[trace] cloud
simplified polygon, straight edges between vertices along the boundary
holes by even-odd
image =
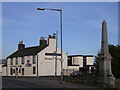
[[[3,18],[2,23],[4,25],[15,25],[16,24],[20,25],[24,25],[23,22],[21,22],[17,20],[10,19],[6,18]]]
[[[27,30],[22,30],[18,29],[16,30],[10,29],[12,30],[8,30],[12,33],[13,31],[13,33],[26,34],[33,34],[34,32],[35,31]]]
[[[31,19],[33,18],[29,19],[28,19],[24,17],[23,19],[13,19],[7,18],[3,18],[2,23],[4,27],[4,25],[7,26],[20,26],[18,27],[22,26],[25,27],[23,26],[27,26],[31,27],[38,24],[37,21],[40,19]],[[29,18],[29,17],[28,16],[28,18]]]
[[[87,24],[85,25],[89,26],[100,29],[101,27],[101,22],[100,22],[97,20],[89,20],[84,22]]]

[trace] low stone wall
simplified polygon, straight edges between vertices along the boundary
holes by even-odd
[[[116,80],[115,83],[115,84],[118,89],[119,90],[120,90],[120,78]]]
[[[2,76],[2,72],[0,72],[0,76]]]
[[[70,76],[71,73],[75,71],[79,71],[79,69],[75,69],[77,68],[73,69],[63,69],[63,74],[66,76]]]

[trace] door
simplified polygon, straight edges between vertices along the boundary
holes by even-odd
[[[24,75],[24,68],[22,68],[22,75]]]

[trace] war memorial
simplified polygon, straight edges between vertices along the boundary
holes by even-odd
[[[101,41],[102,39],[101,44],[101,56],[99,62],[99,69],[98,82],[103,86],[115,87],[115,78],[112,73],[111,66],[111,60],[112,58],[109,52],[108,41],[107,28],[107,24],[105,20],[102,22],[102,37]]]

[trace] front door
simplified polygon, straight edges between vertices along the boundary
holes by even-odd
[[[24,75],[24,68],[22,68],[22,75]]]

